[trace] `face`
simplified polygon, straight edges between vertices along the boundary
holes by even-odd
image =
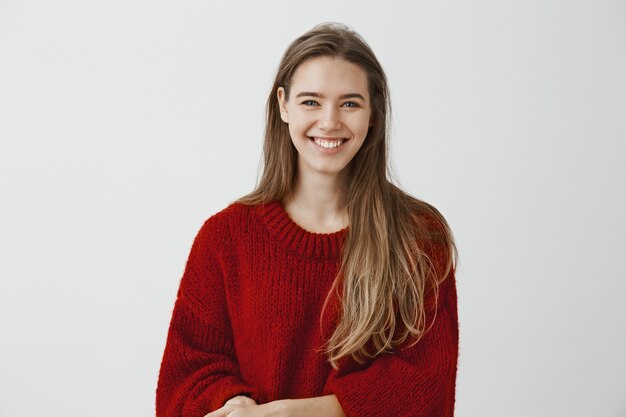
[[[288,124],[291,139],[298,152],[298,175],[308,175],[312,173],[335,175],[341,173],[361,147],[371,125],[371,110],[368,89],[367,75],[359,66],[339,58],[323,57],[316,57],[300,63],[292,77],[289,98],[286,102],[283,86],[277,90],[281,119]]]

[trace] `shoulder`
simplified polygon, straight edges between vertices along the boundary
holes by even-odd
[[[247,206],[243,204],[234,202],[205,218],[195,235],[187,264],[192,267],[203,265],[203,269],[208,262],[218,266],[222,269],[226,269],[231,263],[236,243],[233,243],[233,238],[239,236],[242,226],[252,214],[253,206]]]
[[[423,199],[413,195],[391,183],[391,191],[389,195],[391,203],[389,207],[391,212],[389,215],[400,215],[402,218],[407,219],[413,228],[416,235],[427,237],[444,231],[449,228],[448,222],[439,209],[431,203]]]
[[[195,241],[197,245],[216,252],[232,252],[243,237],[254,240],[255,236],[249,234],[256,229],[255,225],[259,223],[258,205],[252,205],[241,203],[236,201],[230,203],[225,207],[205,218],[196,234]]]
[[[412,206],[412,217],[414,221],[414,231],[418,247],[421,252],[427,256],[434,270],[437,282],[441,284],[450,278],[449,281],[455,281],[454,277],[458,255],[454,235],[447,219],[437,207],[425,201],[416,199]]]
[[[416,226],[431,237],[440,236],[451,230],[449,224],[446,218],[436,206],[423,200],[412,198],[410,211],[413,218],[415,220]]]
[[[254,215],[255,206],[248,205],[237,202],[232,202],[225,207],[209,216],[204,221],[200,230],[200,233],[223,234],[228,234],[232,229],[237,227],[246,222],[250,217]]]

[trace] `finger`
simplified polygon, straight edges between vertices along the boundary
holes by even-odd
[[[224,406],[212,412],[205,415],[204,417],[226,417],[229,411],[230,411],[230,407],[226,406]]]
[[[225,405],[232,404],[236,404],[247,405],[252,404],[256,405],[256,404],[255,400],[249,397],[245,396],[237,396],[232,398],[225,402]]]

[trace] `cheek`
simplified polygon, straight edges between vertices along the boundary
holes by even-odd
[[[297,131],[304,129],[309,127],[313,119],[309,115],[305,114],[297,113],[299,114],[294,114],[291,118],[289,125],[290,126],[290,130]]]
[[[365,133],[368,131],[369,127],[370,116],[368,115],[360,115],[358,119],[354,121],[354,125],[357,130],[362,133],[365,132]]]
[[[303,147],[303,139],[306,130],[300,126],[295,124],[289,124],[290,139],[294,147],[299,151],[301,151]]]

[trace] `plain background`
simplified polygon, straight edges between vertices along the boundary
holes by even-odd
[[[373,48],[389,77],[393,103],[392,160],[398,181],[405,190],[439,208],[454,230],[460,254],[457,276],[461,338],[456,404],[457,416],[549,417],[626,416],[626,266],[626,205],[624,156],[626,152],[626,5],[624,1],[581,0],[541,1],[295,2],[156,1],[0,0],[0,339],[0,416],[152,416],[157,377],[176,292],[193,238],[205,219],[254,187],[260,162],[265,101],[282,52],[299,35],[322,21],[343,21],[361,33]]]

